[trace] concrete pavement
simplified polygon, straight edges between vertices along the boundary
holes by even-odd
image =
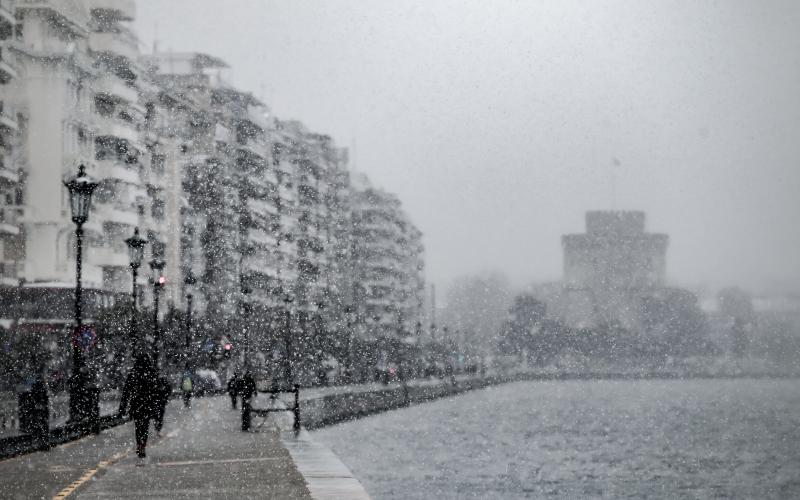
[[[368,498],[360,485],[332,453],[290,433],[281,434],[287,423],[279,418],[255,426],[256,432],[240,432],[240,413],[230,409],[228,397],[195,398],[192,410],[184,410],[178,400],[170,403],[164,428],[165,438],[152,437],[148,447],[148,465],[136,466],[132,424],[126,424],[55,448],[49,452],[34,453],[0,462],[0,496],[11,499],[46,498],[94,499],[101,498],[166,498],[173,500],[186,498],[243,499],[252,498],[287,499]],[[297,463],[309,473],[315,492],[312,496]]]

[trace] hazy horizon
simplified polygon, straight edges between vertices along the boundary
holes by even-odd
[[[368,174],[375,184],[398,194],[412,218],[425,235],[427,279],[443,289],[458,276],[492,270],[504,272],[516,286],[561,278],[561,235],[584,231],[584,212],[595,209],[633,209],[646,211],[648,231],[670,234],[667,273],[671,283],[689,287],[739,285],[753,291],[800,289],[800,201],[800,140],[800,63],[800,4],[792,2],[617,2],[405,1],[382,3],[242,0],[224,6],[210,0],[139,1],[138,33],[147,52],[157,37],[159,50],[196,51],[217,55],[232,65],[228,76],[234,84],[263,98],[279,118],[297,119],[351,149],[351,167]]]

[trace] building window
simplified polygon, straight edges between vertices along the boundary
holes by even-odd
[[[147,124],[152,123],[155,118],[155,107],[154,103],[151,102],[146,104],[146,109],[145,120]]]
[[[152,204],[151,211],[153,218],[160,220],[164,218],[165,208],[165,204],[163,200],[153,200]]]
[[[162,174],[164,173],[165,165],[165,155],[159,154],[152,154],[151,165],[152,169],[155,173]]]
[[[152,245],[152,253],[154,258],[163,259],[165,255],[166,245],[156,239],[151,239]]]
[[[95,98],[95,107],[98,114],[105,117],[109,117],[113,115],[115,108],[114,102],[99,96]]]

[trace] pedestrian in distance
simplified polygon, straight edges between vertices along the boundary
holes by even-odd
[[[163,421],[164,419],[166,407],[172,392],[171,386],[167,378],[163,376],[159,376],[157,379],[156,390],[157,403],[156,412],[156,416],[154,422],[154,427],[160,438],[162,435]]]
[[[181,387],[183,402],[185,408],[191,408],[191,401],[193,393],[193,382],[191,374],[188,370],[183,375],[181,383]]]
[[[237,399],[239,391],[239,387],[241,382],[238,372],[234,372],[234,375],[230,379],[227,384],[227,391],[231,399],[232,410],[237,408]]]
[[[136,357],[133,366],[124,384],[119,410],[120,417],[129,414],[134,421],[137,456],[139,460],[137,465],[144,465],[146,457],[146,448],[148,437],[150,420],[156,417],[158,404],[157,385],[157,371],[149,356],[141,354]]]
[[[31,389],[32,407],[33,413],[31,421],[31,432],[35,440],[37,449],[44,451],[50,449],[49,409],[49,394],[43,371],[33,384]]]
[[[251,372],[248,369],[239,381],[239,386],[238,391],[242,399],[241,412],[242,410],[242,431],[246,431],[250,429],[251,421],[251,399],[257,395],[257,391],[256,384]]]

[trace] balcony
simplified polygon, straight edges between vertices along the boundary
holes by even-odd
[[[97,93],[108,95],[112,100],[119,101],[124,101],[130,103],[136,103],[139,97],[136,89],[128,85],[123,80],[113,75],[107,74],[95,82],[95,89]]]
[[[245,139],[237,141],[237,146],[243,158],[256,162],[264,160],[267,154],[267,147],[263,143],[250,139]]]
[[[5,30],[13,30],[16,23],[14,12],[14,8],[13,4],[11,0],[0,0],[0,29]]]
[[[137,59],[139,55],[137,37],[130,31],[122,28],[120,31],[112,32],[94,32],[90,34],[89,43],[89,47],[93,52],[104,53],[109,53],[117,56],[121,56],[133,61]]]
[[[9,82],[9,81],[18,77],[17,69],[17,61],[13,52],[7,47],[0,47],[0,83],[5,84]]]
[[[136,16],[136,5],[135,0],[89,0],[89,10],[96,14],[99,12],[102,17],[108,19],[113,19],[121,21],[133,21]]]
[[[0,262],[0,286],[18,286],[19,284],[18,278],[21,272],[22,263],[18,264],[12,261],[13,262]]]
[[[4,129],[14,131],[18,131],[18,124],[16,118],[14,109],[9,109],[8,105],[4,101],[0,101],[0,129]]]
[[[86,233],[90,233],[101,236],[103,235],[103,230],[101,221],[99,220],[103,214],[98,215],[97,211],[95,206],[94,209],[89,219],[83,226],[84,232]]]
[[[6,161],[4,157],[0,156],[0,188],[6,188],[11,187],[19,183],[19,177],[18,173],[6,167],[5,164]]]
[[[96,115],[97,136],[111,136],[127,140],[129,143],[134,144],[139,142],[139,135],[133,123],[128,122],[107,116]]]
[[[127,167],[122,163],[116,160],[101,160],[97,162],[99,167],[98,172],[101,179],[112,179],[121,181],[130,184],[138,185],[141,183],[138,171],[133,170]]]
[[[260,258],[253,256],[255,257],[246,257],[242,259],[242,266],[244,271],[249,274],[266,275],[272,277],[278,277],[278,266],[274,259],[266,259]]]
[[[251,229],[248,234],[248,241],[258,246],[273,247],[277,247],[277,240],[262,230],[256,229]]]
[[[94,258],[92,259],[92,263],[97,266],[108,267],[129,267],[130,262],[128,253],[126,248],[122,247],[118,248],[105,246],[94,249]]]
[[[18,224],[18,219],[19,209],[15,208],[0,208],[0,236],[15,236],[19,234],[20,230]]]
[[[98,218],[108,223],[111,223],[130,226],[138,226],[138,215],[133,207],[129,210],[125,210],[117,206],[109,204],[101,204],[99,203],[95,205]]]
[[[16,8],[19,10],[37,10],[50,19],[53,24],[77,34],[85,33],[88,24],[90,20],[88,14],[80,0],[16,0]]]
[[[367,266],[371,269],[381,271],[395,272],[398,270],[402,269],[402,263],[398,260],[394,260],[384,257],[382,258],[375,259],[367,262]]]
[[[276,215],[278,211],[277,207],[272,203],[268,201],[257,199],[251,199],[253,198],[247,200],[247,209],[257,214],[264,214],[266,213]]]

